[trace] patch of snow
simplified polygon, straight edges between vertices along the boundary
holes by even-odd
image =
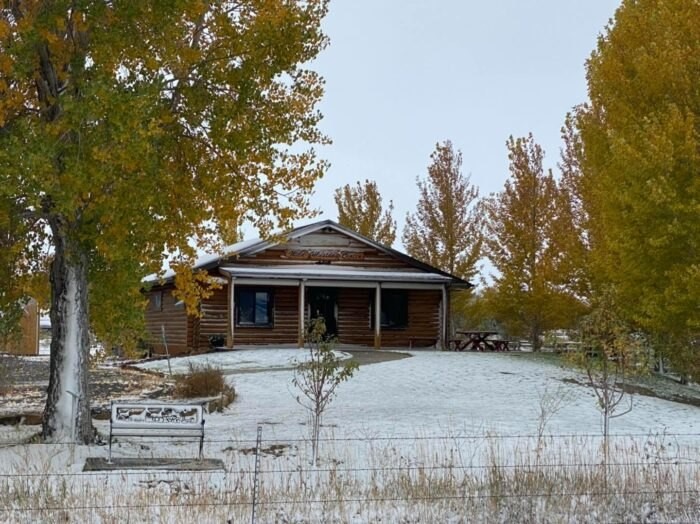
[[[42,356],[48,356],[50,355],[50,351],[51,339],[50,337],[46,338],[40,338],[39,343],[39,355]]]
[[[321,452],[324,462],[317,471],[309,471],[308,425],[307,412],[296,402],[290,363],[305,354],[304,350],[254,349],[173,359],[172,363],[185,368],[187,362],[208,361],[229,370],[258,369],[256,373],[229,374],[227,380],[236,388],[237,398],[223,413],[209,413],[206,419],[205,457],[222,457],[228,470],[204,475],[194,472],[134,471],[76,477],[76,493],[88,486],[105,497],[106,503],[119,496],[121,505],[143,496],[150,503],[153,487],[144,487],[144,479],[165,490],[173,479],[182,485],[201,483],[202,492],[225,493],[250,483],[257,427],[262,425],[264,445],[279,444],[286,450],[279,455],[261,453],[262,482],[271,493],[277,490],[273,500],[285,500],[288,490],[303,489],[312,498],[326,486],[328,466],[334,465],[350,473],[357,486],[392,481],[392,470],[426,467],[420,474],[431,480],[446,463],[455,465],[444,474],[484,476],[495,461],[507,468],[532,452],[543,391],[565,398],[562,409],[553,415],[545,433],[561,436],[547,441],[537,458],[544,463],[598,464],[600,456],[600,416],[593,391],[573,381],[584,381],[582,373],[521,355],[461,352],[413,351],[410,358],[361,366],[354,377],[341,385],[323,417]],[[700,408],[643,396],[636,396],[633,412],[612,421],[614,451],[627,450],[624,458],[655,467],[655,462],[679,461],[672,471],[682,474],[683,460],[696,461],[700,428]],[[87,456],[107,457],[107,446],[3,446],[3,442],[18,441],[25,433],[0,426],[0,474],[37,471],[42,476],[80,471]],[[196,443],[167,439],[120,438],[113,446],[114,457],[196,457]],[[356,522],[417,522],[407,499],[386,502],[386,512],[377,504],[374,517],[362,497],[368,493],[360,491]],[[298,522],[347,521],[353,507],[336,519],[301,504],[281,506],[280,511],[308,511]],[[561,515],[549,515],[546,505],[535,512],[500,518],[504,521],[587,521]],[[441,510],[438,502],[425,503],[435,511],[419,520],[423,522],[463,522],[459,506],[454,514]],[[143,363],[144,368],[167,370],[166,361]],[[163,515],[146,521],[178,522],[162,507]],[[595,498],[587,515],[596,522],[608,516],[595,512]],[[109,422],[96,420],[95,425],[103,436],[109,433]],[[505,499],[499,508],[517,507],[517,499]]]
[[[592,389],[578,384],[586,380],[579,372],[522,356],[492,353],[413,351],[410,358],[361,366],[353,378],[339,386],[337,396],[324,416],[324,425],[333,426],[334,436],[374,435],[388,437],[394,436],[441,435],[452,432],[532,435],[536,434],[541,396],[546,389],[566,398],[562,409],[553,416],[547,428],[548,433],[592,435],[601,433],[601,418]],[[171,363],[178,372],[186,371],[188,362],[199,363],[207,361],[227,371],[267,368],[267,371],[229,375],[228,379],[235,387],[238,397],[225,414],[212,415],[208,420],[209,430],[223,435],[230,431],[254,440],[256,427],[265,424],[267,438],[294,439],[305,437],[306,412],[296,403],[290,368],[295,358],[306,355],[303,349],[252,349],[172,359]],[[697,407],[635,394],[632,412],[611,422],[612,432],[640,434],[700,433],[700,411]],[[167,371],[167,362],[163,360],[139,364],[142,368]]]
[[[260,238],[244,240],[224,247],[220,253],[210,254],[205,254],[197,258],[193,267],[197,269],[207,265],[213,263],[222,258],[228,257],[239,253],[263,242]],[[162,273],[156,273],[148,275],[141,280],[146,283],[156,284],[161,280],[169,279],[175,276],[175,273],[166,262],[165,271]]]
[[[296,363],[308,360],[308,350],[302,349],[253,349],[222,352],[185,357],[170,358],[170,363],[173,374],[183,374],[188,372],[190,364],[197,366],[208,365],[219,368],[225,373],[247,370],[273,370],[293,367]],[[157,371],[164,373],[168,373],[168,363],[166,359],[138,363],[136,367],[143,369]],[[351,354],[341,351],[333,352],[343,360],[351,358]]]

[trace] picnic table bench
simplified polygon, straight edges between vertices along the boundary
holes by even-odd
[[[205,421],[203,417],[204,409],[202,404],[195,404],[163,402],[158,403],[150,402],[128,402],[112,401],[110,411],[110,426],[108,464],[112,462],[112,439],[116,436],[172,438],[187,437],[199,438],[199,459],[202,459],[204,436],[204,425]]]
[[[436,345],[438,341],[438,337],[430,337],[422,336],[424,337],[414,336],[410,336],[409,339],[409,347],[411,350],[414,346],[416,347],[420,347],[422,343],[429,347]]]
[[[449,346],[451,350],[456,351],[509,351],[509,341],[501,339],[489,338],[499,334],[494,331],[471,331],[457,330],[456,333],[462,337],[450,340]]]

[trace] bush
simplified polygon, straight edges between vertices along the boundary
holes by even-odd
[[[174,394],[175,398],[195,398],[221,396],[229,398],[229,402],[235,398],[235,392],[233,388],[226,383],[222,370],[209,364],[197,365],[190,363],[189,370],[187,374],[177,376],[175,385]]]

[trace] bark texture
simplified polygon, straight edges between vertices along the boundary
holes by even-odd
[[[92,427],[88,385],[89,333],[87,256],[69,242],[58,219],[51,222],[55,245],[55,255],[51,267],[51,310],[50,314],[52,329],[50,372],[47,400],[42,423],[42,435],[45,441],[89,443],[95,434]]]

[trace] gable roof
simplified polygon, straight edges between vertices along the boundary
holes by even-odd
[[[448,281],[459,286],[474,287],[471,283],[418,260],[408,255],[377,242],[331,220],[327,219],[293,229],[288,233],[281,236],[288,241],[325,229],[329,228],[372,247],[377,250],[399,260],[416,269],[444,277],[443,281]],[[220,254],[210,254],[202,256],[195,261],[194,269],[208,270],[216,268],[225,260],[233,256],[247,256],[254,255],[280,244],[281,242],[256,238],[239,242],[225,247]],[[174,275],[173,270],[168,270],[161,278],[156,275],[149,275],[143,281],[154,283],[160,280],[170,280]]]

